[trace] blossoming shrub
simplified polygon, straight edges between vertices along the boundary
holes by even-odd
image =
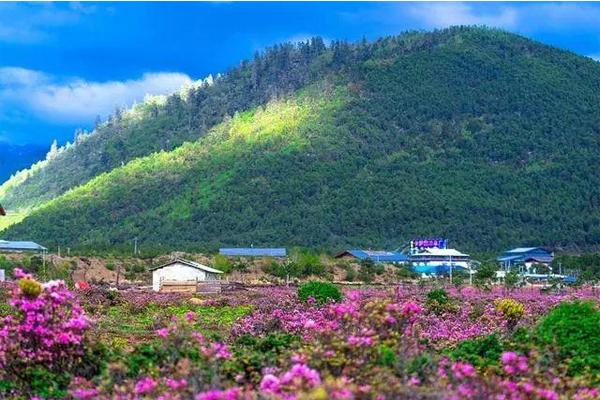
[[[494,303],[497,309],[506,319],[510,327],[514,327],[518,322],[525,314],[525,308],[523,304],[513,299],[509,298],[504,298],[495,300]]]
[[[32,315],[46,326],[61,326],[50,338],[59,337],[59,333],[71,333],[80,338],[79,343],[58,343],[51,355],[62,349],[61,357],[42,358],[25,364],[20,370],[0,369],[0,398],[34,395],[43,398],[149,400],[226,400],[413,399],[481,399],[548,400],[573,398],[580,400],[597,399],[599,394],[594,386],[594,348],[571,349],[569,340],[586,341],[597,348],[598,333],[596,317],[598,294],[586,288],[548,294],[536,290],[518,289],[511,292],[511,301],[507,303],[504,290],[481,291],[471,287],[446,287],[443,294],[428,296],[428,288],[410,285],[387,289],[345,290],[343,298],[336,302],[302,301],[295,290],[281,287],[233,293],[191,301],[187,297],[162,296],[151,293],[121,292],[105,300],[100,289],[92,288],[71,293],[59,284],[40,285],[31,279],[22,279],[21,283],[10,288],[10,311],[3,318],[1,341],[6,365],[19,367],[18,349],[36,347],[23,339],[42,332],[14,332]],[[78,331],[68,324],[79,312],[76,297],[85,299],[87,308],[97,319],[92,336],[86,328]],[[95,348],[98,344],[111,343],[116,337],[126,341],[124,345],[105,354]],[[124,325],[140,319],[133,341],[127,342],[122,335]],[[47,305],[31,308],[40,298],[51,304],[59,300],[67,309],[59,312]],[[432,299],[441,304],[453,303],[454,309],[437,312],[430,308]],[[567,309],[563,302],[572,308],[573,299],[590,299],[592,305]],[[508,316],[514,302],[521,305],[513,327]],[[95,368],[96,359],[110,359],[106,368]],[[582,370],[571,370],[575,357],[581,357]],[[573,331],[563,337],[562,324],[574,325]],[[574,320],[573,314],[579,314],[583,320]],[[66,318],[53,320],[59,314]],[[70,381],[69,392],[64,389]]]
[[[49,395],[57,396],[69,380],[68,372],[78,367],[84,354],[84,336],[89,327],[89,321],[73,295],[62,281],[52,281],[43,285],[24,273],[19,269],[15,269],[14,274],[19,279],[18,284],[13,289],[9,303],[11,310],[10,314],[0,318],[0,379],[3,383],[4,390],[14,393],[38,393],[42,391]]]
[[[329,302],[336,302],[341,300],[342,294],[338,287],[331,283],[319,281],[311,281],[301,285],[298,291],[298,295],[301,300],[305,302],[312,297],[317,304],[323,304]]]

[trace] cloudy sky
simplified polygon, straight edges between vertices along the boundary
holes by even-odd
[[[600,4],[587,3],[258,3],[213,2],[205,3],[0,3],[0,142],[49,144],[55,137],[62,143],[71,139],[76,128],[90,128],[96,116],[106,117],[117,106],[129,105],[149,94],[168,93],[191,81],[220,72],[272,44],[286,40],[297,41],[316,35],[329,39],[359,40],[363,37],[371,39],[412,29],[426,30],[454,25],[482,25],[498,27],[600,60]]]

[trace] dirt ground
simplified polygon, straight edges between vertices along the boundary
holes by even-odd
[[[66,264],[74,265],[73,279],[75,282],[82,281],[115,285],[119,279],[119,284],[147,285],[151,283],[151,274],[147,271],[150,267],[160,265],[176,258],[188,259],[209,266],[213,266],[212,257],[202,254],[192,254],[175,252],[170,254],[161,256],[151,259],[143,259],[128,257],[69,256],[53,254],[46,255],[47,261],[55,265]],[[257,258],[246,260],[249,268],[244,272],[234,271],[226,275],[227,280],[251,285],[272,284],[286,284],[285,279],[274,277],[264,273],[264,267],[273,261],[269,259]],[[320,261],[326,266],[330,277],[336,282],[344,282],[346,275],[345,264],[351,264],[357,272],[361,266],[345,261],[341,262],[331,258],[324,258]],[[395,273],[396,267],[390,265],[385,267],[386,272],[381,275],[373,275],[373,284],[395,282]],[[33,254],[19,253],[4,253],[5,257],[11,260],[21,260],[25,257],[29,258]],[[137,266],[139,273],[126,273],[127,268],[133,265]],[[291,283],[298,283],[298,279],[292,279]]]

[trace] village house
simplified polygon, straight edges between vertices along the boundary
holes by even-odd
[[[152,287],[154,291],[196,291],[199,282],[207,282],[220,280],[220,275],[224,272],[195,262],[183,259],[177,258],[165,264],[151,268],[152,274]]]

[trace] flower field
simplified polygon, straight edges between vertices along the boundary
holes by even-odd
[[[600,399],[600,328],[599,293],[592,288],[575,288],[558,293],[545,293],[537,289],[473,288],[403,286],[383,289],[343,290],[341,298],[329,297],[334,288],[311,295],[293,288],[262,288],[203,298],[188,295],[112,291],[94,287],[72,291],[59,281],[41,284],[21,272],[19,281],[0,287],[0,398],[145,399],[194,399],[198,400],[243,399],[542,399]]]

